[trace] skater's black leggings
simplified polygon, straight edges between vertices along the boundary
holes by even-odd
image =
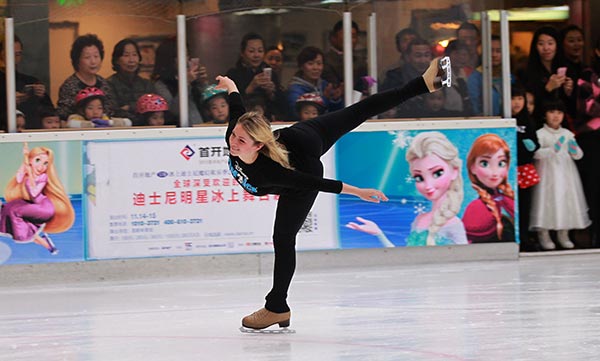
[[[340,137],[354,129],[369,118],[394,107],[406,100],[420,94],[429,92],[422,77],[418,77],[402,88],[394,89],[371,96],[362,101],[341,110],[323,115],[308,121],[296,123],[291,127],[279,130],[279,142],[285,145],[290,154],[290,160],[295,169],[318,176],[323,176],[323,166],[319,158],[329,150]],[[266,297],[265,308],[273,312],[280,313],[290,311],[286,301],[288,289],[295,270],[295,247],[296,235],[303,224],[317,196],[318,191],[294,191],[280,195],[277,206],[273,235],[274,250],[275,254],[273,287]]]

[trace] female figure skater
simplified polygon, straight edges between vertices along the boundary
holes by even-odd
[[[406,154],[406,159],[410,167],[411,176],[414,180],[417,190],[426,198],[432,202],[431,211],[419,214],[411,225],[411,230],[406,242],[407,246],[426,246],[460,244],[468,244],[463,222],[456,216],[460,210],[463,198],[463,182],[461,173],[462,161],[459,157],[457,148],[441,132],[433,131],[418,134],[411,143]],[[349,222],[347,227],[377,236],[385,247],[395,247],[375,222],[357,216],[357,220],[362,223]]]
[[[225,140],[230,150],[229,168],[233,176],[246,191],[254,195],[276,194],[280,195],[277,206],[273,237],[275,257],[273,287],[266,297],[265,307],[242,319],[242,326],[251,329],[262,329],[278,323],[280,327],[289,327],[291,312],[286,300],[288,290],[295,268],[295,238],[314,202],[319,191],[334,193],[352,194],[366,201],[373,202],[387,201],[387,197],[377,189],[363,189],[335,180],[323,178],[323,167],[320,158],[339,138],[361,124],[367,119],[393,107],[414,96],[441,88],[442,84],[450,86],[447,71],[450,65],[446,58],[434,60],[424,74],[410,82],[403,88],[376,94],[347,108],[334,112],[272,132],[268,121],[265,117],[254,112],[245,113],[240,94],[234,82],[227,77],[218,76],[218,88],[228,90],[230,105],[230,118]]]
[[[6,204],[2,205],[0,213],[0,233],[10,236],[18,243],[25,243],[34,242],[44,247],[52,254],[57,254],[57,249],[46,233],[59,233],[67,230],[72,226],[75,217],[72,205],[55,171],[53,150],[43,147],[36,147],[29,150],[26,142],[23,147],[24,161],[13,178],[9,182],[5,191]]]
[[[480,196],[468,205],[463,215],[463,219],[469,243],[501,242],[514,241],[514,193],[507,180],[510,161],[510,149],[504,140],[495,134],[484,134],[475,140],[467,156],[467,167],[472,186]]]

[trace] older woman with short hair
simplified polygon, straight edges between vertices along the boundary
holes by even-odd
[[[107,81],[102,77],[98,73],[101,68],[104,55],[104,49],[102,41],[94,34],[87,34],[78,37],[73,43],[70,54],[71,62],[75,72],[65,80],[59,89],[59,96],[57,104],[57,112],[61,120],[66,120],[70,114],[76,113],[76,105],[75,98],[78,92],[88,87],[95,87],[102,90],[106,96],[106,101],[104,105],[106,115],[112,115],[116,107],[114,100],[114,95]]]

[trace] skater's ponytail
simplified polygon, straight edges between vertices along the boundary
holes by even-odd
[[[293,169],[289,161],[288,152],[276,139],[267,120],[260,113],[254,112],[247,112],[239,118],[237,124],[243,127],[243,128],[254,141],[263,145],[259,152],[270,158],[274,161],[278,163],[283,167],[289,169]]]

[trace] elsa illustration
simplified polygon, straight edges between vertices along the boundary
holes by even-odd
[[[26,142],[23,147],[24,161],[13,178],[9,182],[5,191],[6,204],[3,204],[0,213],[0,234],[10,237],[17,243],[25,243],[34,242],[44,247],[52,254],[57,254],[58,251],[47,233],[58,233],[66,231],[72,226],[75,216],[73,207],[56,173],[54,165],[54,156],[52,150],[44,147],[36,147],[29,150]]]
[[[463,220],[466,230],[469,243],[478,243],[515,241],[514,226],[514,192],[508,183],[508,173],[510,162],[510,150],[506,142],[496,134],[484,134],[476,139],[472,145],[467,158],[467,167],[472,186],[478,193],[478,198],[472,201],[467,207],[463,215]]]
[[[411,230],[406,242],[407,246],[425,246],[459,244],[468,244],[463,222],[456,216],[460,210],[463,198],[463,184],[461,172],[462,161],[459,157],[457,148],[440,132],[433,131],[418,134],[411,143],[405,155],[418,192],[431,202],[431,211],[422,213],[417,216],[411,225]],[[346,227],[377,236],[385,247],[394,247],[375,222],[357,216],[359,223],[349,222]]]

